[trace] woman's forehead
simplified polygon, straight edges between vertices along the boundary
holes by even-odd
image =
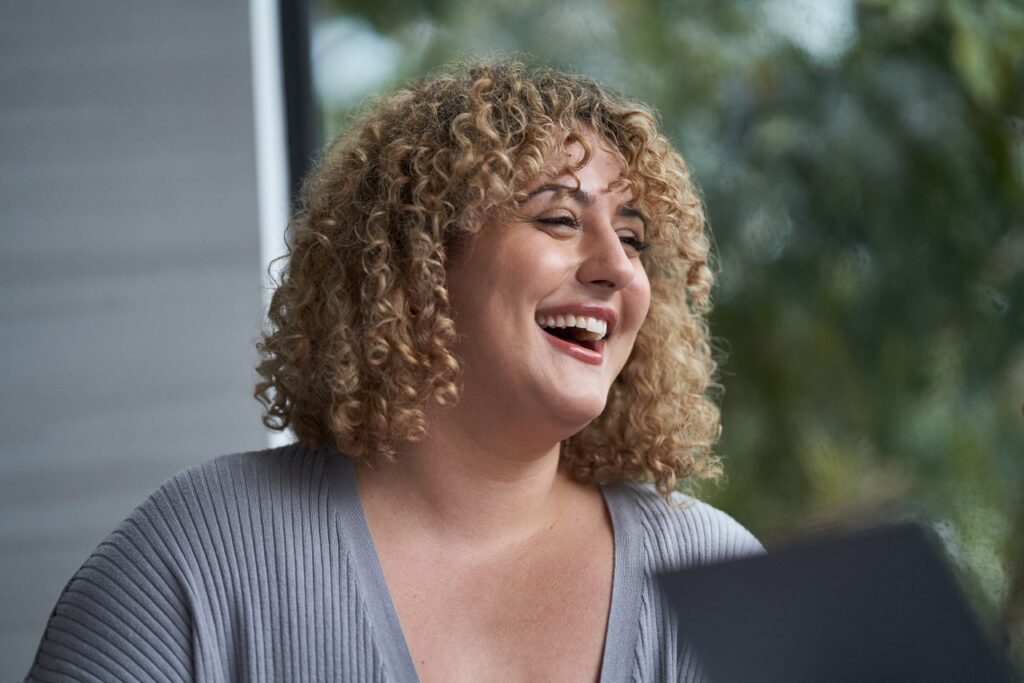
[[[522,190],[528,196],[534,194],[537,189],[549,185],[567,185],[569,195],[576,189],[583,179],[591,179],[591,191],[627,192],[630,203],[636,194],[635,183],[629,179],[626,160],[610,141],[601,136],[588,126],[581,126],[580,130],[574,131],[559,137],[557,142],[547,156],[540,174],[526,182]],[[601,187],[593,187],[593,178],[600,178]]]
[[[536,184],[565,176],[573,176],[596,161],[606,167],[601,169],[616,177],[625,176],[627,172],[626,161],[622,154],[611,142],[594,131],[588,126],[557,137],[545,157],[540,175],[532,181]]]
[[[599,150],[610,156],[619,160],[623,171],[625,171],[625,161],[621,153],[609,139],[601,135],[588,124],[582,123],[578,128],[564,133],[555,137],[555,143],[548,155],[546,160],[549,167],[563,167],[567,166],[578,167],[589,157],[593,157]]]

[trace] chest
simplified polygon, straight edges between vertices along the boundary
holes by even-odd
[[[381,563],[409,651],[422,681],[447,681],[526,680],[597,681],[604,649],[613,581],[613,542],[610,533],[557,547],[512,554],[492,562],[477,564],[452,561],[436,554],[425,562],[422,553],[417,560],[399,553],[383,554]]]

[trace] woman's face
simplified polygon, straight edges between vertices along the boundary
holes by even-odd
[[[639,257],[645,235],[645,219],[630,206],[630,196],[610,186],[621,176],[622,168],[603,142],[592,133],[584,133],[592,149],[592,160],[577,172],[579,192],[571,175],[550,177],[568,164],[582,159],[583,149],[577,142],[549,162],[549,174],[527,189],[529,197],[513,220],[484,228],[448,272],[448,287],[459,338],[456,350],[463,363],[463,394],[459,405],[473,413],[490,410],[495,417],[532,425],[554,425],[565,439],[602,413],[611,384],[626,363],[650,303],[650,284]]]

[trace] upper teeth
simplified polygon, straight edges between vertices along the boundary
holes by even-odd
[[[536,321],[541,327],[550,328],[574,328],[591,333],[586,336],[596,340],[604,338],[607,333],[608,325],[606,321],[590,316],[577,316],[571,314],[567,315],[547,316],[537,316]]]

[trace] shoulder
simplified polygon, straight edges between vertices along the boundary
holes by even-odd
[[[272,484],[276,486],[288,486],[324,478],[325,464],[332,453],[324,449],[312,448],[296,443],[285,446],[262,450],[224,455],[191,467],[176,474],[161,486],[157,493],[170,493],[177,488],[205,483],[215,485],[228,496],[233,485],[249,485]]]
[[[258,549],[274,553],[297,538],[304,538],[310,531],[334,525],[333,503],[338,494],[331,485],[332,460],[345,457],[331,451],[295,444],[284,447],[222,456],[186,469],[167,480],[137,508],[105,542],[112,545],[130,545],[138,551],[154,555],[207,582],[211,573],[233,576],[226,568],[253,565],[246,553]]]
[[[224,456],[187,469],[166,481],[104,539],[66,586],[48,621],[29,680],[47,680],[64,676],[105,680],[146,680],[159,672],[173,680],[191,680],[217,661],[195,651],[197,644],[219,642],[227,637],[238,605],[245,604],[246,592],[260,575],[283,575],[297,564],[291,553],[308,531],[327,524],[331,517],[327,500],[327,463],[341,455],[297,446]]]
[[[667,501],[649,484],[625,483],[614,487],[618,506],[623,508],[621,516],[625,523],[635,525],[634,531],[639,535],[649,560],[657,571],[709,564],[764,553],[763,546],[746,528],[726,513],[700,500],[677,492],[672,495],[671,502]]]
[[[287,446],[265,450],[225,455],[194,466],[173,476],[162,485],[142,504],[137,512],[184,505],[211,513],[227,513],[239,507],[249,508],[271,500],[288,499],[298,494],[307,494],[327,484],[327,464],[332,454],[324,450],[306,447],[300,444],[292,444]]]

